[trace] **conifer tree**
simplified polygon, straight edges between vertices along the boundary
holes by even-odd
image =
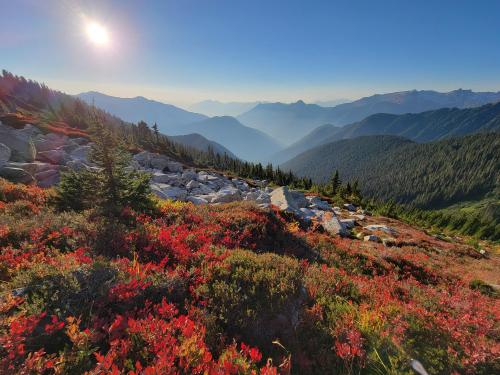
[[[334,175],[331,180],[331,185],[332,195],[334,195],[338,192],[339,188],[341,185],[341,181],[340,179],[338,170],[336,170]]]
[[[156,121],[152,127],[155,137],[155,142],[158,143],[159,143],[159,131]]]
[[[149,174],[128,170],[130,155],[119,138],[94,114],[90,130],[93,143],[88,160],[97,167],[89,169],[84,168],[79,171],[71,171],[62,175],[57,198],[58,203],[61,208],[79,210],[91,208],[97,209],[99,213],[107,217],[116,217],[124,207],[129,206],[135,209],[141,209],[149,206]]]

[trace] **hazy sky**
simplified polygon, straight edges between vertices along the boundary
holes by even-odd
[[[71,93],[94,90],[125,97],[140,95],[180,105],[207,99],[227,101],[293,101],[300,99],[307,101],[354,98],[377,93],[411,89],[433,89],[444,91],[460,88],[500,91],[500,0],[368,0],[364,1],[224,0],[101,0],[95,1],[61,0],[0,0],[0,67],[19,75],[46,82],[50,86]],[[103,46],[93,45],[85,31],[89,21],[95,21],[107,28],[110,42]]]

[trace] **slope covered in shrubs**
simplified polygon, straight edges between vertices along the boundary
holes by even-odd
[[[497,284],[498,256],[493,252],[484,254],[465,244],[440,240],[392,219],[374,218],[397,229],[399,236],[394,247],[348,238],[332,237],[313,225],[308,228],[276,210],[265,211],[244,203],[202,207],[180,202],[156,201],[145,213],[123,208],[113,233],[104,233],[96,210],[59,212],[54,208],[52,191],[13,184],[0,180],[0,317],[0,372],[5,373],[190,373],[410,373],[409,359],[418,359],[430,374],[453,373],[491,374],[499,371],[498,327],[500,306],[495,291],[488,284]]]

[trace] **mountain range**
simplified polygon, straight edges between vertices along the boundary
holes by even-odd
[[[188,107],[189,111],[200,113],[211,117],[216,116],[237,116],[251,109],[262,102],[254,101],[256,102],[222,102],[214,100],[206,100],[194,104]]]
[[[76,96],[89,104],[93,104],[98,107],[128,122],[136,123],[142,120],[151,125],[157,123],[160,131],[166,134],[170,134],[173,130],[177,130],[184,125],[205,119],[208,117],[198,113],[193,113],[182,109],[175,106],[148,99],[141,96],[130,98],[123,98],[111,96],[97,92],[93,91],[79,94]]]
[[[474,107],[494,102],[500,101],[500,92],[476,92],[461,89],[445,93],[427,90],[423,91],[412,90],[385,94],[379,94],[367,97],[348,103],[341,104],[334,107],[324,107],[313,104],[307,104],[302,101],[290,104],[276,103],[259,104],[249,111],[237,117],[243,124],[256,128],[288,144],[294,143],[317,127],[326,124],[337,126],[342,126],[359,121],[373,114],[380,113],[400,114],[409,113],[417,113],[442,108],[465,108]]]
[[[294,157],[307,150],[319,145],[329,143],[337,140],[369,135],[395,135],[407,138],[417,142],[427,142],[453,136],[459,136],[477,132],[492,131],[500,131],[500,103],[488,104],[479,107],[462,109],[454,108],[445,108],[413,114],[409,113],[401,115],[379,113],[368,117],[360,121],[340,128],[332,125],[324,125],[317,128],[297,142],[270,157],[274,163],[282,163]]]
[[[160,132],[170,136],[197,133],[210,140],[218,143],[238,157],[247,160],[262,160],[281,149],[282,145],[263,132],[243,125],[235,117],[223,116],[210,118],[204,115],[187,111],[172,105],[150,100],[143,97],[127,98],[115,97],[96,92],[89,92],[76,95],[81,99],[127,121],[136,123],[142,120],[151,125],[157,123]]]

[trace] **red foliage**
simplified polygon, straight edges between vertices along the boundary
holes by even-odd
[[[85,350],[90,361],[82,368],[92,374],[103,373],[151,374],[158,373],[252,373],[277,374],[278,370],[268,358],[284,361],[279,371],[288,372],[293,361],[299,371],[313,371],[328,363],[334,363],[349,371],[363,370],[371,359],[373,336],[381,342],[387,342],[402,353],[421,354],[411,343],[420,342],[434,349],[441,349],[450,365],[446,370],[473,373],[478,366],[494,361],[500,353],[500,348],[494,337],[500,317],[500,301],[471,290],[458,277],[452,278],[436,265],[436,256],[424,249],[405,247],[389,250],[382,247],[289,225],[293,219],[244,205],[228,205],[208,207],[168,203],[160,207],[158,216],[139,214],[125,209],[122,219],[129,225],[124,232],[120,256],[104,257],[82,243],[81,234],[68,226],[53,227],[42,223],[31,229],[22,241],[15,235],[16,228],[0,224],[0,264],[6,283],[26,271],[38,272],[39,265],[49,265],[78,279],[82,277],[82,270],[104,262],[117,273],[103,284],[103,295],[95,295],[89,316],[84,319],[77,314],[56,314],[47,309],[43,314],[26,315],[30,291],[12,292],[0,302],[0,357],[0,372],[63,372],[63,367]],[[196,291],[210,282],[211,268],[222,266],[235,248],[246,248],[257,252],[270,251],[273,247],[280,254],[305,254],[298,267],[303,274],[303,299],[295,306],[298,316],[296,341],[289,338],[284,347],[290,346],[290,353],[283,357],[245,343],[256,344],[242,333],[219,338],[215,344],[207,317],[208,300]],[[20,200],[30,202],[38,213],[47,203],[46,192],[33,187],[24,187],[0,181],[1,210]],[[447,243],[439,257],[453,263],[455,259]],[[88,293],[84,282],[77,295]],[[238,285],[238,290],[253,286]]]

